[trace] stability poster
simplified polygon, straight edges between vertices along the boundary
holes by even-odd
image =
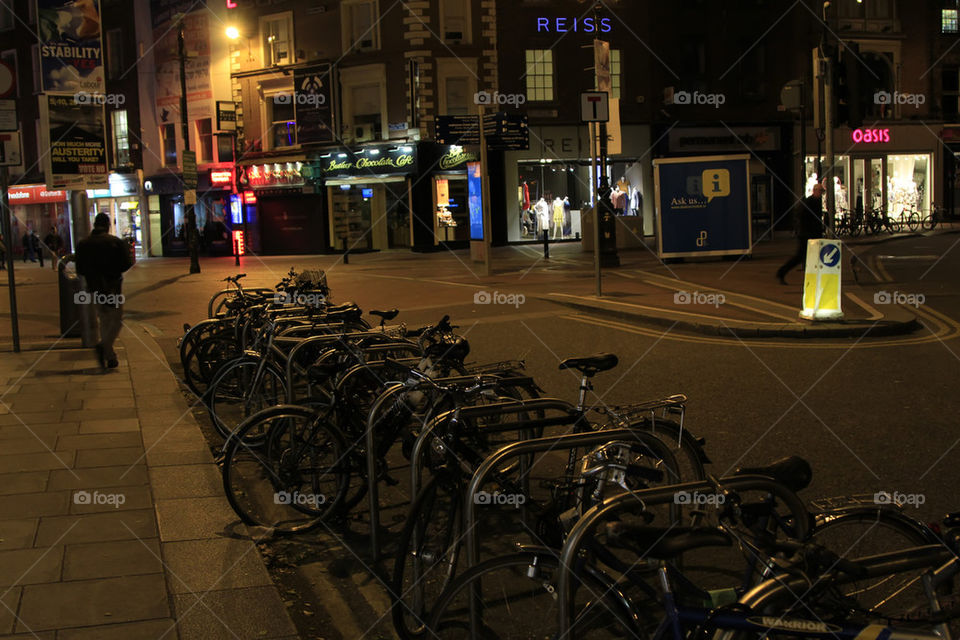
[[[104,91],[104,71],[101,35],[100,0],[36,0],[39,37],[39,52],[43,92],[70,93],[84,92],[101,95]]]

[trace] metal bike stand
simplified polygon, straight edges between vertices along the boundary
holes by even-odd
[[[374,560],[378,560],[380,556],[379,534],[380,516],[379,487],[376,478],[376,466],[374,426],[381,409],[401,394],[416,391],[427,391],[435,389],[435,385],[447,386],[476,383],[478,379],[482,382],[490,382],[494,379],[499,382],[517,384],[532,383],[533,379],[528,376],[519,376],[503,378],[489,374],[434,379],[431,383],[425,381],[412,386],[401,383],[393,384],[383,391],[371,407],[367,420],[365,439],[367,451],[368,497],[370,524],[371,529],[370,534],[371,554]],[[429,432],[440,417],[453,412],[446,412],[429,421],[422,432]],[[419,475],[412,482],[411,502],[414,498],[419,488]],[[415,461],[420,445],[421,437],[417,438],[410,460]]]
[[[715,491],[718,487],[735,491],[756,490],[776,495],[784,502],[794,517],[797,539],[805,539],[809,531],[808,513],[802,500],[792,491],[769,477],[757,475],[724,476],[715,482],[707,481],[694,482],[671,485],[616,495],[587,511],[577,522],[568,535],[560,555],[560,576],[557,588],[559,603],[559,637],[568,637],[571,608],[571,572],[562,569],[574,561],[584,537],[602,519],[610,516],[612,512],[627,506],[666,504],[673,503],[678,492],[704,492]],[[471,626],[473,630],[474,606],[471,600]]]

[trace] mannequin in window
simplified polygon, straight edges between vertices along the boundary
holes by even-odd
[[[563,236],[564,216],[564,202],[558,195],[553,201],[552,205],[553,215],[553,222],[554,228],[553,239],[557,238],[558,234],[561,238]]]
[[[542,195],[534,207],[536,214],[538,226],[538,235],[543,231],[549,229],[550,213],[550,206]]]
[[[623,215],[626,202],[626,193],[620,189],[619,183],[611,193],[610,197],[612,205],[615,210],[617,215]]]

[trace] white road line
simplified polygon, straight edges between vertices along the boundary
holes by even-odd
[[[855,303],[868,312],[869,316],[868,321],[872,321],[877,320],[883,317],[883,314],[851,292],[847,291],[844,294],[851,299]]]

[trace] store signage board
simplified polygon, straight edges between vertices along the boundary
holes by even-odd
[[[412,146],[402,146],[392,149],[388,147],[372,149],[366,149],[364,153],[349,154],[345,153],[332,154],[327,158],[321,158],[319,168],[322,175],[327,176],[345,175],[350,176],[359,175],[402,174],[416,173],[417,167],[416,156]]]
[[[0,166],[17,166],[22,164],[19,132],[6,132],[0,134]]]
[[[863,128],[861,129],[856,129],[851,132],[851,138],[853,142],[857,144],[866,143],[891,143],[890,128]]]
[[[441,115],[436,117],[435,126],[435,139],[440,144],[462,145],[479,144],[480,140],[479,122],[477,116],[457,116]]]
[[[220,132],[233,132],[237,130],[236,104],[231,101],[216,101],[216,107],[217,127]]]
[[[750,254],[752,245],[749,155],[735,155],[661,159],[654,161],[654,178],[657,225],[658,256],[665,257],[717,256]]]

